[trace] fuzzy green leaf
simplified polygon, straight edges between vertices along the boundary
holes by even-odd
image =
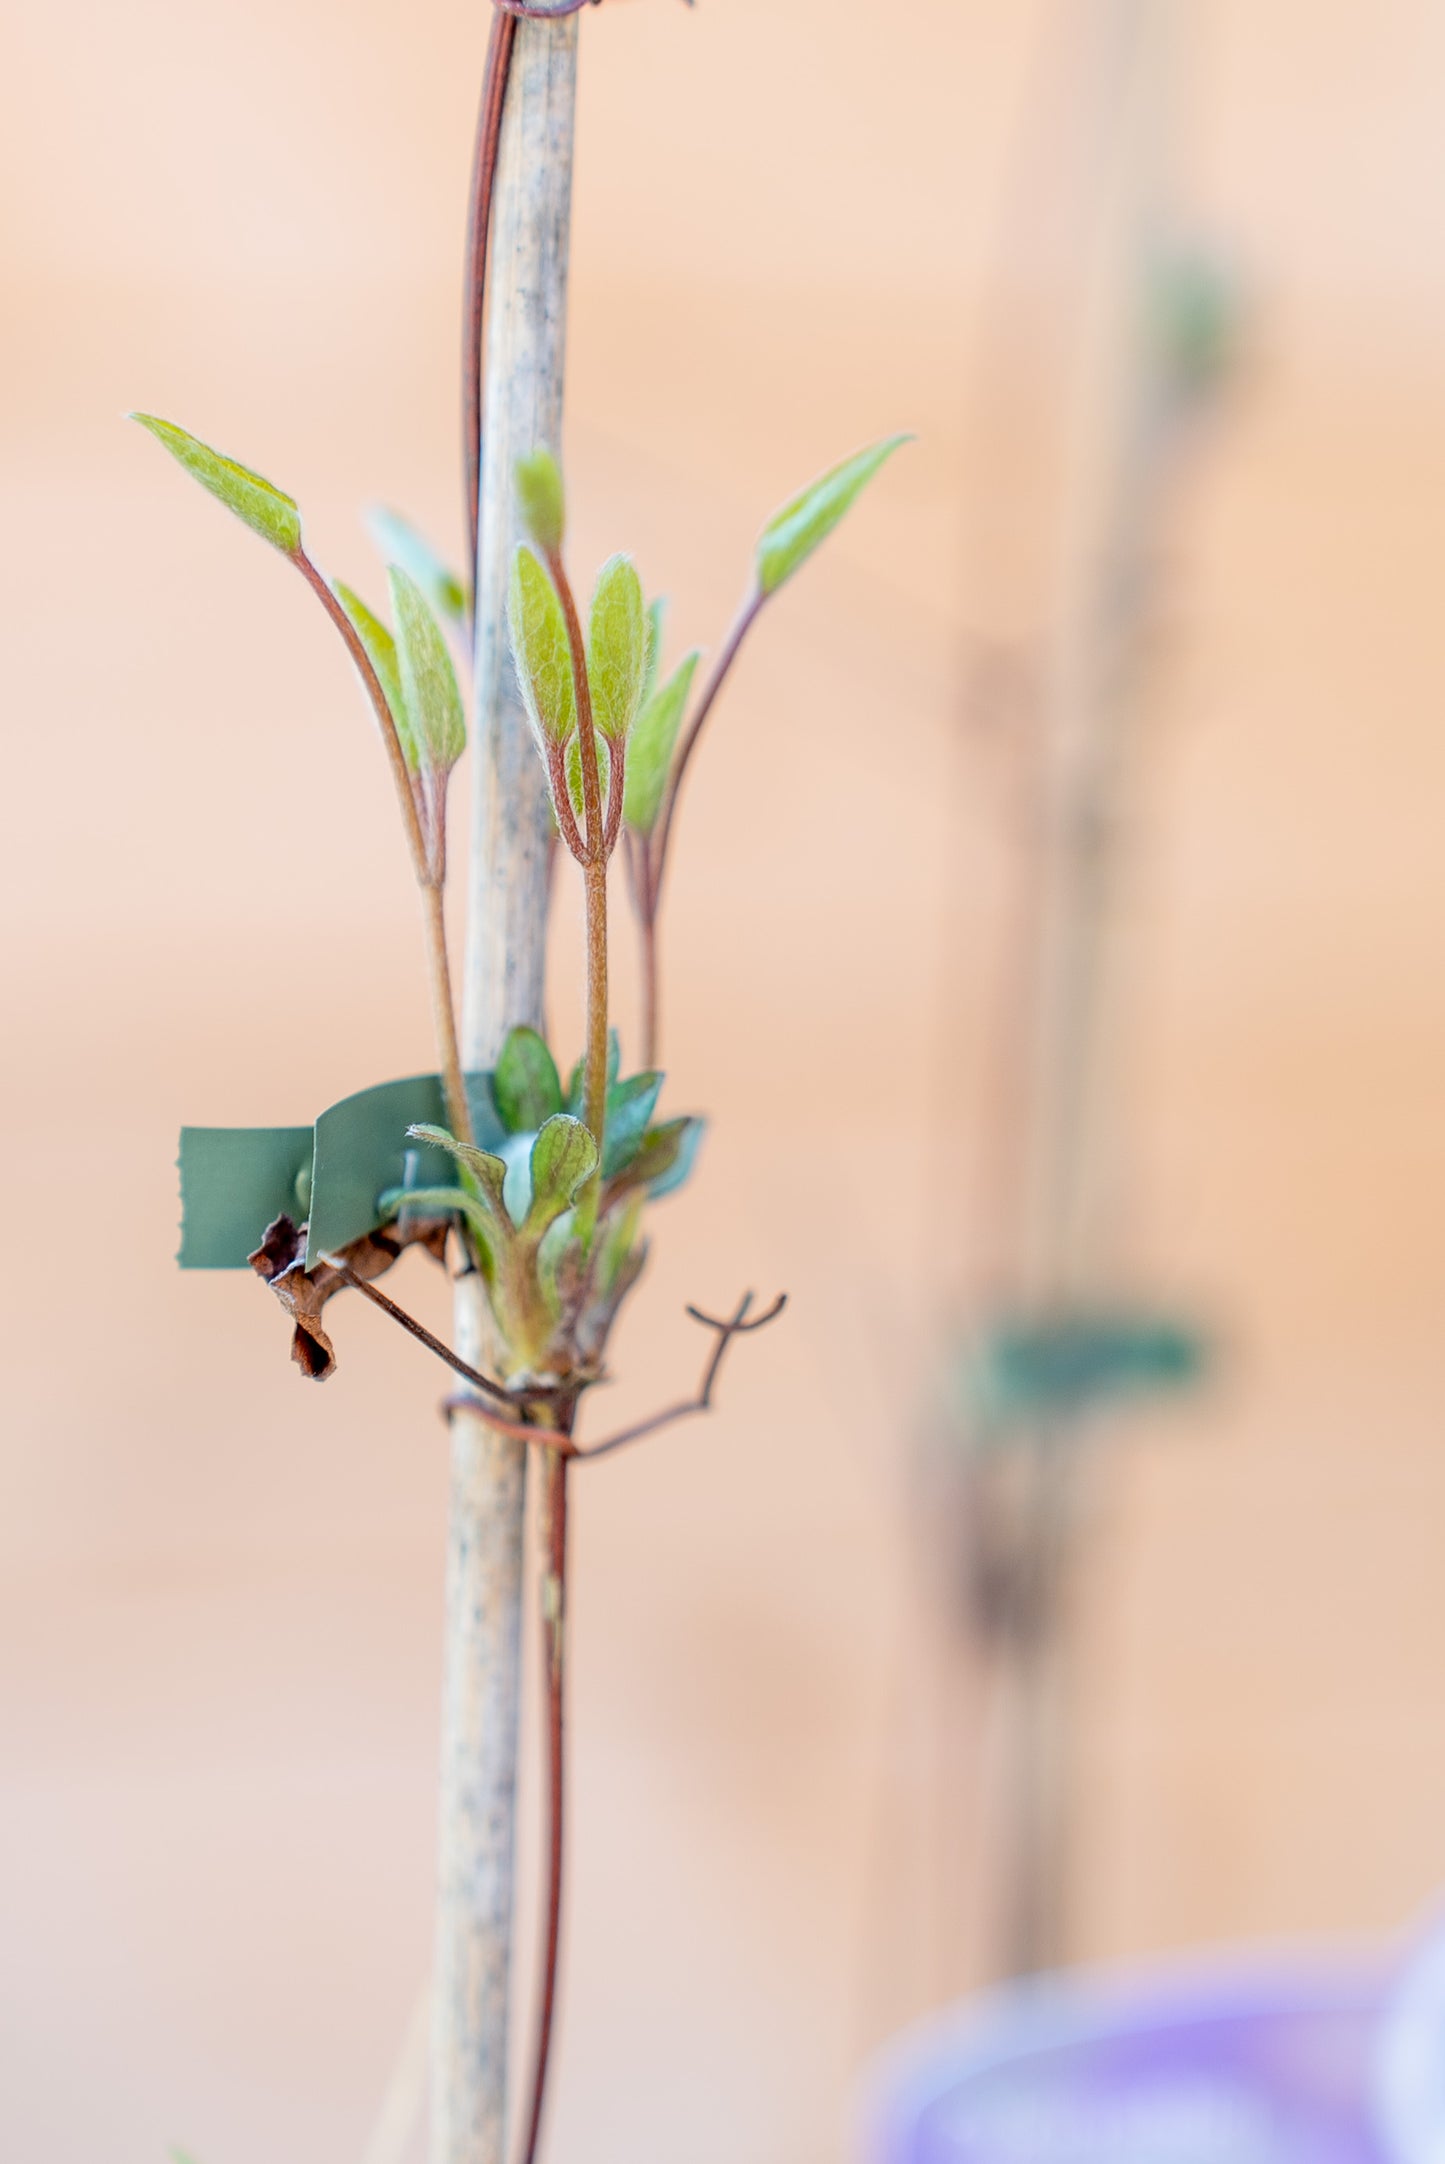
[[[563,1303],[561,1272],[564,1264],[570,1259],[576,1264],[582,1261],[582,1251],[575,1237],[576,1211],[569,1209],[563,1211],[547,1228],[537,1245],[536,1256],[536,1277],[549,1313],[555,1321],[561,1318]]]
[[[619,553],[608,560],[599,572],[593,595],[588,628],[587,667],[595,722],[599,733],[612,743],[625,743],[637,715],[645,679],[648,637],[647,612],[639,576],[630,557]]]
[[[624,794],[624,811],[629,824],[644,834],[650,833],[658,818],[663,801],[675,744],[687,707],[699,654],[695,651],[689,654],[665,684],[650,697],[636,720],[629,747]]]
[[[448,772],[465,751],[466,739],[464,708],[451,656],[442,632],[419,586],[406,570],[394,564],[388,572],[397,633],[396,642],[402,693],[421,764],[439,772]]]
[[[414,1124],[406,1130],[410,1138],[428,1143],[446,1152],[473,1179],[482,1198],[500,1211],[506,1166],[500,1157],[455,1138],[447,1129],[427,1124]]]
[[[466,586],[417,528],[391,508],[378,505],[367,509],[365,526],[384,563],[400,565],[417,583],[437,616],[451,623],[464,623],[469,609]]]
[[[655,1109],[664,1078],[660,1072],[644,1072],[630,1077],[608,1089],[606,1103],[603,1167],[604,1177],[610,1178],[630,1163],[640,1147]]]
[[[378,1207],[385,1222],[404,1208],[441,1215],[454,1211],[466,1217],[472,1227],[488,1245],[488,1253],[494,1249],[503,1226],[488,1204],[466,1189],[458,1187],[419,1189],[400,1187],[387,1190],[378,1199]]]
[[[579,1190],[597,1168],[598,1154],[594,1138],[583,1123],[563,1113],[548,1119],[541,1128],[532,1147],[530,1162],[532,1197],[527,1217],[527,1231],[536,1236],[570,1206]]]
[[[544,554],[553,555],[560,549],[565,531],[565,500],[562,479],[556,461],[548,450],[542,449],[516,461],[515,482],[520,518],[526,534]]]
[[[641,705],[645,706],[651,698],[656,687],[662,652],[666,607],[665,597],[659,597],[649,604],[646,657]]]
[[[512,653],[521,695],[540,747],[565,744],[576,727],[576,707],[570,643],[561,605],[546,569],[532,550],[520,544],[514,555],[508,606]]]
[[[629,1163],[609,1181],[605,1205],[609,1208],[622,1196],[644,1188],[654,1200],[682,1185],[691,1172],[706,1123],[698,1117],[684,1116],[649,1129]]]
[[[129,416],[153,434],[187,471],[258,535],[293,558],[301,549],[301,524],[296,501],[256,473],[216,451],[177,426],[153,415],[136,412]]]
[[[512,1134],[538,1131],[547,1120],[563,1111],[561,1084],[553,1057],[540,1034],[527,1026],[517,1026],[507,1035],[493,1075],[493,1096],[502,1121]]]
[[[652,1131],[639,1155],[650,1200],[656,1201],[680,1188],[691,1176],[706,1127],[705,1119],[695,1116],[688,1116]],[[648,1146],[654,1136],[660,1139],[656,1155],[649,1155]]]
[[[1181,248],[1167,255],[1153,267],[1149,295],[1165,388],[1182,407],[1205,399],[1219,387],[1236,357],[1240,324],[1238,294],[1225,266],[1203,254]]]
[[[382,686],[409,769],[415,773],[420,765],[420,755],[406,705],[396,644],[392,634],[352,589],[337,581],[333,589],[364,648]]]
[[[770,519],[758,540],[755,563],[758,588],[763,595],[773,594],[832,532],[881,465],[910,437],[900,433],[851,456],[809,485]]]

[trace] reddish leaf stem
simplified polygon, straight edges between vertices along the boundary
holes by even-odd
[[[660,818],[649,847],[649,915],[655,918],[680,788],[703,727],[720,692],[746,636],[768,597],[756,587],[749,595],[734,620],[681,741],[680,747],[673,761]]]
[[[465,509],[470,571],[469,598],[474,611],[477,590],[480,474],[483,421],[483,324],[490,223],[501,126],[516,28],[515,12],[499,6],[495,9],[487,49],[473,165],[467,239],[462,371]]]
[[[433,840],[429,842],[417,791],[383,687],[361,639],[336,594],[303,548],[291,558],[322,604],[339,633],[359,673],[378,722],[393,777],[415,876],[422,891],[430,989],[443,1091],[451,1130],[459,1140],[474,1140],[463,1074],[452,991],[443,897],[445,795],[439,791],[432,807]]]
[[[608,1049],[607,855],[595,728],[581,621],[559,549],[551,551],[546,559],[567,627],[574,687],[585,824],[584,876],[587,968],[584,1119],[595,1140],[599,1155],[599,1173],[589,1182],[579,1207],[586,1213],[588,1196],[595,1198],[604,1143]]]
[[[659,1051],[659,1008],[658,915],[661,891],[680,788],[703,727],[745,639],[767,596],[755,588],[736,615],[673,760],[658,824],[646,838],[639,836],[633,883],[633,897],[639,924],[642,961],[643,1056],[645,1068],[656,1068]]]
[[[546,1733],[547,1830],[547,1889],[532,2086],[527,2130],[521,2153],[521,2164],[535,2164],[546,2096],[557,1993],[563,1888],[565,1813],[565,1648],[567,1568],[568,1454],[559,1448],[550,1452],[542,1503],[544,1562],[540,1585],[544,1714]]]

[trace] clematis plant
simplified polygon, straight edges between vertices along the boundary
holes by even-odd
[[[371,520],[387,564],[389,621],[349,586],[324,576],[307,551],[295,499],[166,420],[135,415],[185,469],[301,573],[331,622],[358,673],[390,765],[423,915],[438,1057],[440,1120],[411,1120],[404,1139],[440,1176],[380,1187],[368,1227],[343,1246],[312,1254],[307,1227],[284,1214],[261,1228],[251,1261],[296,1321],[295,1353],[306,1375],[326,1377],[336,1365],[319,1313],[342,1290],[357,1290],[418,1338],[467,1384],[466,1408],[544,1453],[542,1624],[548,1697],[549,1809],[547,1932],[526,2157],[538,2144],[554,2004],[561,1887],[562,1656],[568,1468],[709,1407],[719,1368],[732,1339],[773,1319],[784,1300],[755,1315],[749,1294],[726,1319],[688,1310],[714,1337],[697,1394],[599,1442],[577,1440],[578,1411],[603,1373],[611,1327],[646,1261],[645,1212],[690,1177],[704,1126],[695,1114],[659,1116],[657,933],[659,905],[683,777],[744,639],[766,605],[832,531],[903,437],[892,437],[844,461],[797,494],[762,529],[743,603],[695,699],[700,654],[690,652],[665,676],[660,666],[662,606],[648,601],[632,558],[614,554],[597,573],[584,626],[565,564],[566,504],[559,466],[545,447],[520,462],[515,477],[521,539],[511,561],[508,616],[518,686],[549,786],[557,846],[578,864],[585,899],[586,1001],[581,1052],[564,1087],[557,1054],[533,1028],[512,1029],[491,1072],[464,1074],[458,1046],[444,910],[449,780],[466,747],[465,704],[448,633],[465,649],[473,605],[468,587],[407,523],[388,511]],[[460,1271],[480,1272],[490,1312],[493,1373],[465,1361],[380,1290],[377,1281],[412,1244]],[[609,993],[609,867],[622,849],[644,954],[643,1068],[622,1074]],[[298,1208],[320,1208],[309,1184],[298,1183]]]

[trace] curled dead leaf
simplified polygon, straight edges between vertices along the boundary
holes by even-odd
[[[344,1277],[333,1265],[322,1262],[312,1272],[305,1269],[306,1229],[283,1214],[267,1226],[260,1245],[248,1258],[252,1268],[270,1286],[293,1322],[292,1359],[308,1379],[327,1380],[337,1365],[333,1343],[321,1321],[322,1310],[334,1295],[346,1288]],[[369,1283],[390,1269],[406,1246],[419,1245],[444,1265],[450,1220],[437,1219],[395,1224],[384,1232],[368,1233],[339,1252],[352,1274]]]

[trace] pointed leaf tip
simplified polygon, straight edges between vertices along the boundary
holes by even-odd
[[[624,743],[636,718],[646,674],[649,631],[647,613],[641,583],[631,558],[622,553],[609,559],[598,574],[590,612],[587,655],[588,680],[597,730],[611,743]]]
[[[396,629],[396,649],[402,694],[421,764],[439,772],[448,772],[466,750],[465,712],[451,657],[444,637],[418,584],[403,568],[393,565],[388,571]]]
[[[301,549],[301,523],[296,501],[254,471],[216,451],[176,425],[151,414],[135,412],[128,416],[150,432],[195,479],[256,533],[289,556],[296,557]]]
[[[407,1129],[408,1137],[427,1143],[446,1152],[474,1179],[481,1194],[497,1211],[501,1209],[503,1185],[507,1168],[503,1159],[474,1145],[458,1140],[446,1129],[418,1122]]]
[[[854,454],[811,483],[770,518],[757,543],[755,566],[759,590],[766,596],[775,592],[832,532],[878,470],[895,451],[913,437],[902,432]]]
[[[565,498],[560,470],[551,453],[544,448],[516,461],[515,484],[521,523],[526,534],[545,555],[555,554],[561,548],[565,527]]]
[[[530,1154],[532,1216],[543,1215],[550,1221],[570,1205],[581,1187],[598,1167],[598,1153],[595,1140],[585,1124],[564,1112],[547,1119],[538,1133]]]

